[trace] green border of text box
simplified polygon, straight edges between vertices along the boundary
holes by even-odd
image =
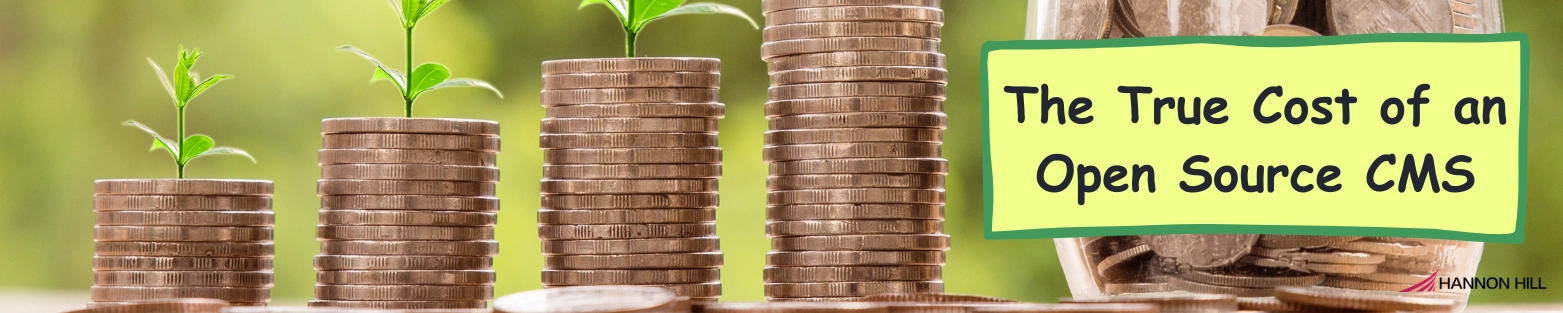
[[[1523,243],[1527,188],[1528,108],[1530,57],[1530,43],[1525,33],[1504,33],[1497,34],[1377,34],[1307,37],[1219,36],[1158,37],[1099,40],[1047,40],[991,41],[982,45],[981,64],[981,88],[983,139],[984,234],[986,239],[1025,239],[1127,235],[1196,233],[1207,234],[1276,234],[1416,237],[1506,243]],[[993,231],[993,189],[989,121],[990,96],[988,64],[989,53],[998,50],[1016,50],[1110,48],[1197,44],[1212,44],[1248,47],[1301,47],[1388,42],[1452,42],[1456,43],[1519,42],[1521,47],[1521,87],[1520,91],[1518,201],[1515,231],[1507,234],[1485,234],[1433,229],[1369,227],[1223,224],[1186,224],[1033,229],[997,232]]]

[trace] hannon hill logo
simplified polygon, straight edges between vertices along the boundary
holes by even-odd
[[[1437,270],[1425,279],[1402,290],[1399,292],[1432,292],[1440,290],[1453,290],[1500,289],[1543,290],[1547,289],[1541,282],[1541,277],[1439,277]]]
[[[1428,292],[1435,291],[1436,287],[1435,283],[1438,277],[1438,272],[1436,271],[1425,279],[1407,288],[1400,290],[1400,292]]]

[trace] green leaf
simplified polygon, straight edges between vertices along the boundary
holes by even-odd
[[[422,5],[425,0],[403,0],[402,5],[403,4],[401,13],[403,21],[403,28],[411,28],[415,26],[417,21],[417,15],[421,9]]]
[[[578,8],[579,9],[583,9],[593,4],[601,4],[608,7],[613,12],[615,16],[625,28],[629,28],[632,24],[627,14],[629,12],[627,4],[622,0],[584,0]]]
[[[637,31],[647,23],[658,18],[664,14],[677,8],[685,2],[685,0],[641,0],[637,1],[632,1],[633,9],[632,7],[631,25]]]
[[[420,20],[428,15],[441,6],[447,3],[450,0],[430,0],[420,11],[417,16],[418,20]]]
[[[256,159],[243,150],[237,148],[227,147],[217,147],[206,151],[203,153],[192,157],[192,159],[201,157],[215,155],[237,155],[245,157],[252,161],[252,163],[256,163]]]
[[[182,46],[180,46],[179,59],[175,68],[174,79],[174,83],[175,89],[178,95],[178,101],[181,105],[187,103],[191,96],[191,92],[194,88],[194,82],[190,72],[198,58],[202,55],[198,49],[187,50]]]
[[[140,123],[132,120],[121,123],[123,125],[135,127],[145,132],[153,137],[154,143],[151,150],[156,150],[161,148],[169,152],[172,157],[178,162],[180,148],[179,149],[177,144],[162,136],[150,128]]]
[[[412,73],[409,83],[410,90],[419,91],[419,92],[443,82],[451,76],[450,71],[445,66],[435,63],[425,63],[416,68]]]
[[[407,22],[403,16],[402,11],[402,4],[401,0],[387,0],[391,7],[393,11],[393,13],[397,15],[399,20],[404,25],[402,26],[406,28]]]
[[[425,92],[437,89],[456,87],[475,87],[488,89],[501,98],[503,98],[503,94],[490,84],[480,80],[465,78],[458,78],[449,80],[419,91],[419,93]]]
[[[201,94],[206,90],[217,83],[223,80],[235,78],[230,75],[216,75],[208,78],[200,84],[195,87],[190,96],[190,99],[193,99]]]
[[[175,90],[173,84],[169,79],[169,77],[164,71],[152,58],[147,58],[148,61],[154,69],[158,77],[165,89],[177,104],[179,99],[178,95]]]
[[[193,135],[186,138],[181,149],[182,153],[180,163],[183,164],[188,163],[188,161],[206,152],[214,146],[215,146],[214,142],[209,136],[203,135]]]
[[[377,66],[377,71],[375,74],[375,79],[386,78],[390,79],[395,85],[401,93],[406,94],[408,89],[407,86],[406,77],[401,72],[386,66],[369,54],[352,46],[341,46],[338,50],[353,52]]]
[[[663,18],[681,15],[706,14],[722,14],[740,17],[749,22],[751,26],[757,29],[760,27],[757,22],[744,12],[738,8],[723,4],[715,3],[706,3],[691,3],[677,8],[667,12],[650,20],[645,21],[636,27],[637,31],[648,23]]]

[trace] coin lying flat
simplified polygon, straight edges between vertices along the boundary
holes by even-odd
[[[766,145],[781,145],[835,143],[893,142],[925,142],[938,143],[943,141],[943,130],[928,128],[834,128],[832,129],[804,129],[767,131],[764,136]]]
[[[539,209],[537,222],[541,224],[589,225],[594,224],[654,224],[715,222],[716,216],[716,209],[661,209],[649,210],[639,209],[617,210],[559,210]]]
[[[1327,1],[1326,5],[1331,33],[1337,35],[1384,33],[1449,33],[1453,31],[1453,12],[1449,0],[1410,0],[1388,1],[1356,0]]]
[[[540,134],[540,148],[545,149],[609,148],[711,148],[717,146],[717,134],[713,133],[608,133],[604,134]]]
[[[844,6],[915,6],[936,8],[940,7],[940,0],[773,0],[762,2],[762,12],[767,14],[779,11],[806,8]]]
[[[406,271],[392,270],[388,271],[381,270],[377,271],[318,271],[316,280],[317,284],[334,285],[493,285],[496,278],[495,272],[491,270],[412,270]]]
[[[601,164],[559,165],[545,164],[543,170],[543,177],[555,179],[648,179],[671,178],[718,178],[721,174],[721,164]]]
[[[624,88],[671,88],[678,87],[701,88],[716,88],[720,86],[720,74],[712,72],[628,72],[624,73],[589,73],[545,75],[542,81],[543,89],[548,90]]]
[[[442,150],[375,149],[321,149],[318,154],[318,160],[322,165],[335,164],[422,164],[468,166],[496,166],[496,153],[477,151]]]
[[[274,281],[272,272],[268,271],[106,271],[94,273],[94,286],[214,286],[237,287],[271,287]]]
[[[935,189],[829,189],[825,190],[796,190],[774,191],[768,192],[769,203],[776,205],[811,204],[830,204],[835,203],[850,204],[873,203],[916,203],[937,204],[944,203],[944,191]]]
[[[805,23],[774,26],[765,28],[763,34],[763,41],[768,42],[800,39],[838,37],[898,37],[936,39],[941,38],[941,26],[937,24],[909,22],[825,22],[823,23]]]
[[[776,251],[833,251],[880,250],[897,251],[920,250],[934,250],[939,251],[948,250],[950,246],[950,240],[948,235],[940,234],[893,234],[889,235],[839,235],[772,238],[772,249]]]
[[[131,242],[95,242],[95,256],[148,256],[165,257],[188,256],[219,257],[257,257],[274,255],[275,247],[274,243],[269,241],[255,242]]]
[[[854,302],[835,301],[814,303],[808,302],[771,302],[724,302],[705,305],[705,313],[837,313],[889,313],[889,307],[884,303]]]
[[[379,225],[369,226],[347,225],[333,225],[327,224],[317,226],[317,238],[325,240],[409,240],[413,241],[428,240],[494,240],[494,231],[492,227],[421,226],[399,226]]]
[[[945,97],[945,84],[941,82],[825,82],[820,83],[774,86],[769,89],[770,99],[774,101],[785,100],[817,98],[855,97],[916,97],[942,99]]]
[[[1323,36],[1309,28],[1294,25],[1268,25],[1261,33],[1262,36]]]
[[[550,288],[511,294],[495,299],[494,308],[496,312],[505,313],[595,313],[602,312],[625,313],[647,313],[664,312],[675,306],[677,296],[673,292],[661,288],[642,286],[578,286],[575,287]]]
[[[1136,303],[1071,303],[1049,304],[1025,303],[995,303],[972,306],[973,312],[994,313],[1026,313],[1059,312],[1128,313],[1175,312],[1222,312],[1213,310],[1207,311],[1180,311],[1168,309],[1160,309],[1156,304]]]
[[[442,118],[331,118],[322,120],[322,134],[353,133],[419,133],[442,134],[488,135],[497,136],[499,132],[499,124],[495,121]]]
[[[1260,247],[1276,249],[1285,249],[1308,248],[1321,247],[1339,243],[1350,242],[1362,238],[1357,236],[1311,236],[1289,235],[1260,235],[1257,243]]]
[[[829,175],[810,175],[776,176],[767,178],[767,186],[772,190],[832,189],[837,188],[899,188],[922,189],[938,189],[944,187],[945,179],[943,174],[833,174]]]
[[[541,92],[541,102],[544,107],[562,106],[588,104],[656,103],[706,103],[719,101],[718,90],[714,88],[615,88],[611,89],[582,89],[560,90],[545,90]]]
[[[899,292],[897,293],[882,293],[870,295],[863,297],[862,301],[869,302],[900,302],[923,303],[960,303],[965,304],[988,303],[1018,303],[1017,301],[1003,298],[975,295],[942,293],[920,292]]]
[[[552,118],[666,118],[689,117],[719,118],[725,116],[725,105],[718,103],[637,103],[633,104],[579,105],[544,108],[546,112],[545,117]]]
[[[1343,264],[1321,263],[1310,263],[1306,261],[1295,259],[1285,260],[1281,260],[1260,256],[1252,255],[1242,256],[1239,262],[1251,264],[1266,267],[1271,267],[1286,268],[1297,271],[1325,273],[1332,274],[1358,274],[1373,273],[1379,268],[1373,264]]]
[[[770,283],[832,282],[872,281],[932,281],[940,279],[942,270],[940,266],[843,266],[841,267],[765,267],[764,272],[765,282]]]
[[[703,164],[720,163],[722,159],[722,149],[712,146],[705,147],[679,148],[611,148],[607,149],[587,148],[544,150],[544,164],[549,165],[586,164]]]
[[[783,162],[776,162],[768,164],[772,176],[824,174],[864,174],[887,173],[948,173],[948,161],[943,159],[927,158],[916,158],[914,159],[844,159],[810,160]]]
[[[337,165],[322,165],[321,170],[321,179],[360,179],[383,180],[428,180],[451,181],[484,182],[497,182],[499,178],[499,168],[490,166],[467,166],[445,165],[411,164],[341,164]]]
[[[499,199],[492,197],[452,196],[418,195],[359,195],[353,196],[321,195],[321,210],[419,210],[442,211],[493,212],[499,210]]]
[[[1255,255],[1286,261],[1291,260],[1313,263],[1348,264],[1366,264],[1370,265],[1382,263],[1385,259],[1385,256],[1365,253],[1344,251],[1321,251],[1281,249],[1266,249],[1260,248],[1249,252]]]
[[[1237,296],[1225,294],[1202,294],[1183,292],[1160,292],[1158,293],[1147,293],[1107,296],[1073,297],[1060,299],[1060,303],[1136,303],[1155,304],[1164,312],[1228,312],[1237,310]]]
[[[377,180],[320,179],[317,184],[319,193],[323,195],[423,195],[446,196],[477,196],[486,197],[495,195],[495,182],[431,181]]]
[[[341,300],[311,300],[307,304],[312,307],[352,308],[373,309],[464,309],[483,308],[487,306],[487,301],[471,301],[467,300],[451,301],[363,301]],[[325,312],[297,312],[301,313],[358,313],[361,311],[342,311],[338,309]],[[446,310],[435,310],[429,312],[446,313]],[[384,312],[379,310],[374,310],[361,313]],[[251,313],[249,312],[235,312],[231,311],[227,313]],[[461,312],[465,313],[482,313],[480,312]]]
[[[712,58],[599,58],[595,59],[579,59],[553,60],[542,62],[542,75],[578,74],[583,73],[651,72],[704,72],[717,73],[720,68],[720,60]]]
[[[274,213],[269,211],[104,211],[96,213],[95,225],[100,226],[269,226],[274,224]]]
[[[771,206],[767,208],[767,217],[774,221],[838,220],[905,219],[942,219],[944,215],[944,209],[942,205],[936,204],[812,204],[810,205],[795,205]]]
[[[772,57],[767,59],[769,72],[774,73],[786,71],[814,68],[880,66],[904,66],[938,68],[946,68],[946,59],[944,55],[935,51],[887,51],[871,50],[869,51],[841,51]]]
[[[323,149],[402,149],[425,150],[452,150],[498,152],[500,148],[500,138],[495,136],[454,135],[442,134],[357,133],[353,134],[328,134],[323,136]]]
[[[770,119],[770,128],[775,129],[811,129],[834,128],[876,128],[880,127],[899,128],[935,128],[942,129],[948,125],[948,117],[942,113],[916,112],[869,112],[867,113],[838,113],[783,116]]]
[[[719,202],[719,196],[715,193],[690,193],[688,194],[654,194],[634,195],[612,194],[589,195],[544,194],[541,199],[543,208],[565,210],[627,209],[684,208],[715,208]]]
[[[630,254],[655,254],[709,252],[716,252],[719,248],[719,238],[713,237],[679,238],[657,238],[613,240],[546,240],[542,242],[542,254],[547,255],[607,255]]]
[[[766,103],[766,116],[771,117],[812,114],[839,113],[879,112],[938,113],[943,112],[943,100],[928,98],[882,97],[845,97],[843,98],[827,98],[774,101]]]
[[[941,292],[943,288],[943,283],[939,281],[873,281],[871,282],[837,282],[803,283],[765,284],[766,294],[777,297],[852,297],[891,292]]]
[[[229,302],[217,299],[193,298],[175,298],[170,299],[142,300],[104,306],[90,306],[86,309],[68,311],[64,313],[139,313],[162,312],[197,313],[220,313],[230,306]]]
[[[807,68],[774,72],[770,74],[772,86],[820,83],[870,81],[891,82],[908,82],[941,83],[946,82],[948,78],[948,71],[941,68],[906,66],[857,66],[847,67]]]
[[[1390,283],[1364,280],[1351,278],[1337,277],[1330,277],[1318,285],[1322,286],[1358,290],[1400,291],[1408,287],[1408,284],[1398,283]]]
[[[1328,246],[1335,250],[1353,251],[1384,255],[1405,256],[1423,256],[1431,253],[1432,247],[1415,241],[1393,241],[1371,240],[1366,239],[1332,244]]]
[[[401,255],[369,256],[343,255],[317,255],[314,259],[314,265],[317,270],[487,270],[492,268],[492,257],[443,256],[423,256]]]
[[[670,238],[704,237],[715,236],[715,223],[697,223],[693,224],[620,224],[598,225],[538,225],[539,238],[546,240],[575,240]]]
[[[1413,296],[1395,292],[1373,292],[1323,287],[1309,287],[1283,286],[1275,289],[1275,297],[1283,302],[1342,310],[1387,311],[1446,312],[1450,312],[1454,310],[1457,304],[1455,300],[1430,298]]]
[[[273,188],[271,181],[248,180],[172,179],[121,179],[117,180],[95,180],[95,195],[268,195],[272,194]]]
[[[942,251],[790,251],[788,252],[768,252],[767,257],[767,264],[773,266],[862,266],[885,265],[893,266],[916,265],[943,265],[946,254]]]
[[[552,286],[591,285],[637,285],[660,284],[682,284],[701,283],[720,280],[720,274],[719,269],[712,268],[708,269],[666,269],[644,270],[557,270],[545,269],[542,273],[542,284]]]
[[[544,118],[542,122],[541,131],[545,133],[702,133],[718,131],[717,119],[711,118]]]
[[[545,194],[648,194],[671,193],[705,193],[717,191],[717,179],[668,179],[646,180],[560,180],[544,179],[541,184],[541,192]]]
[[[394,211],[372,210],[328,210],[320,212],[320,223],[334,225],[355,225],[359,226],[372,225],[438,226],[493,226],[497,221],[497,213],[485,212],[437,211]]]
[[[772,237],[851,235],[891,234],[938,234],[942,229],[943,223],[938,220],[818,220],[814,221],[782,221],[768,222],[766,226],[766,234]]]
[[[1226,268],[1222,268],[1205,271],[1201,270],[1192,270],[1181,273],[1180,278],[1187,281],[1214,285],[1250,288],[1272,288],[1280,286],[1309,286],[1319,284],[1325,280],[1325,275],[1272,268],[1248,266],[1237,266]]]
[[[1103,283],[1102,288],[1103,292],[1107,294],[1119,294],[1142,293],[1163,292],[1173,290],[1168,284],[1164,283]]]
[[[270,210],[272,201],[271,196],[217,196],[195,195],[106,195],[100,194],[94,196],[93,210],[101,212],[106,211],[263,211]]]
[[[553,255],[544,257],[545,267],[552,269],[664,269],[689,268],[712,268],[719,267],[722,263],[722,254],[718,252],[698,253],[639,254],[629,255]]]
[[[493,294],[493,286],[438,286],[416,285],[315,285],[315,292],[316,298],[324,300],[473,300],[485,300],[491,298]]]
[[[146,300],[168,298],[210,298],[236,302],[265,302],[270,300],[270,287],[253,288],[249,287],[203,287],[181,286],[143,287],[115,286],[93,286],[90,292],[92,301],[103,302],[113,302]]]
[[[269,227],[194,227],[172,226],[95,226],[94,231],[94,241],[183,241],[216,242],[263,241],[272,240],[273,229]]]
[[[768,146],[764,147],[762,156],[767,162],[802,160],[855,158],[936,158],[942,155],[941,145],[937,143],[917,142],[868,142],[866,143],[835,143]]]
[[[498,241],[481,241],[477,240],[461,241],[389,241],[367,240],[322,240],[320,250],[322,254],[329,255],[424,255],[473,256],[490,256],[498,254]]]
[[[773,12],[766,14],[766,26],[775,26],[802,23],[827,22],[855,22],[878,21],[907,22],[917,22],[943,24],[943,11],[937,8],[912,6],[841,6],[837,7],[820,7],[802,8]]]
[[[1225,294],[1236,295],[1240,297],[1260,297],[1272,295],[1271,289],[1267,288],[1256,288],[1236,287],[1216,285],[1187,281],[1173,277],[1169,279],[1167,283],[1170,288],[1177,290],[1181,290],[1205,294]]]
[[[939,52],[940,41],[936,39],[885,37],[832,37],[828,38],[813,38],[766,42],[762,44],[761,49],[762,58],[767,59],[783,56],[844,51],[906,51]]]

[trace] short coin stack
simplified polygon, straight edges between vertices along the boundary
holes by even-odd
[[[764,159],[770,163],[767,233],[773,240],[765,271],[765,295],[772,300],[846,301],[878,292],[942,292],[941,270],[950,238],[942,233],[945,176],[948,165],[941,155],[942,131],[948,121],[942,110],[947,76],[944,56],[939,51],[943,13],[938,0],[763,0],[766,23],[762,53],[769,66],[772,85],[766,110],[771,130],[765,134]]]
[[[720,63],[717,59],[675,58],[624,58],[544,61],[541,101],[548,115],[541,123],[540,145],[545,154],[538,232],[546,262],[540,279],[545,287],[604,285],[658,286],[692,299],[714,300],[721,295],[719,268],[723,261],[715,231],[715,222],[722,151],[717,145],[718,119],[724,115],[724,105],[718,102]]]
[[[373,308],[483,308],[492,297],[495,277],[491,259],[499,250],[493,234],[500,202],[494,196],[499,173],[494,161],[499,150],[498,123],[488,121],[445,119],[375,118],[326,119],[323,124],[324,144],[319,156],[322,174],[317,190],[321,196],[320,224],[316,234],[321,243],[321,254],[314,259],[317,272],[316,298],[310,306]]]
[[[264,306],[270,299],[270,289],[273,284],[273,231],[274,217],[271,205],[272,183],[268,181],[156,179],[100,180],[95,183],[94,209],[96,213],[94,271],[90,306],[145,300],[175,298],[215,298],[246,306]]]

